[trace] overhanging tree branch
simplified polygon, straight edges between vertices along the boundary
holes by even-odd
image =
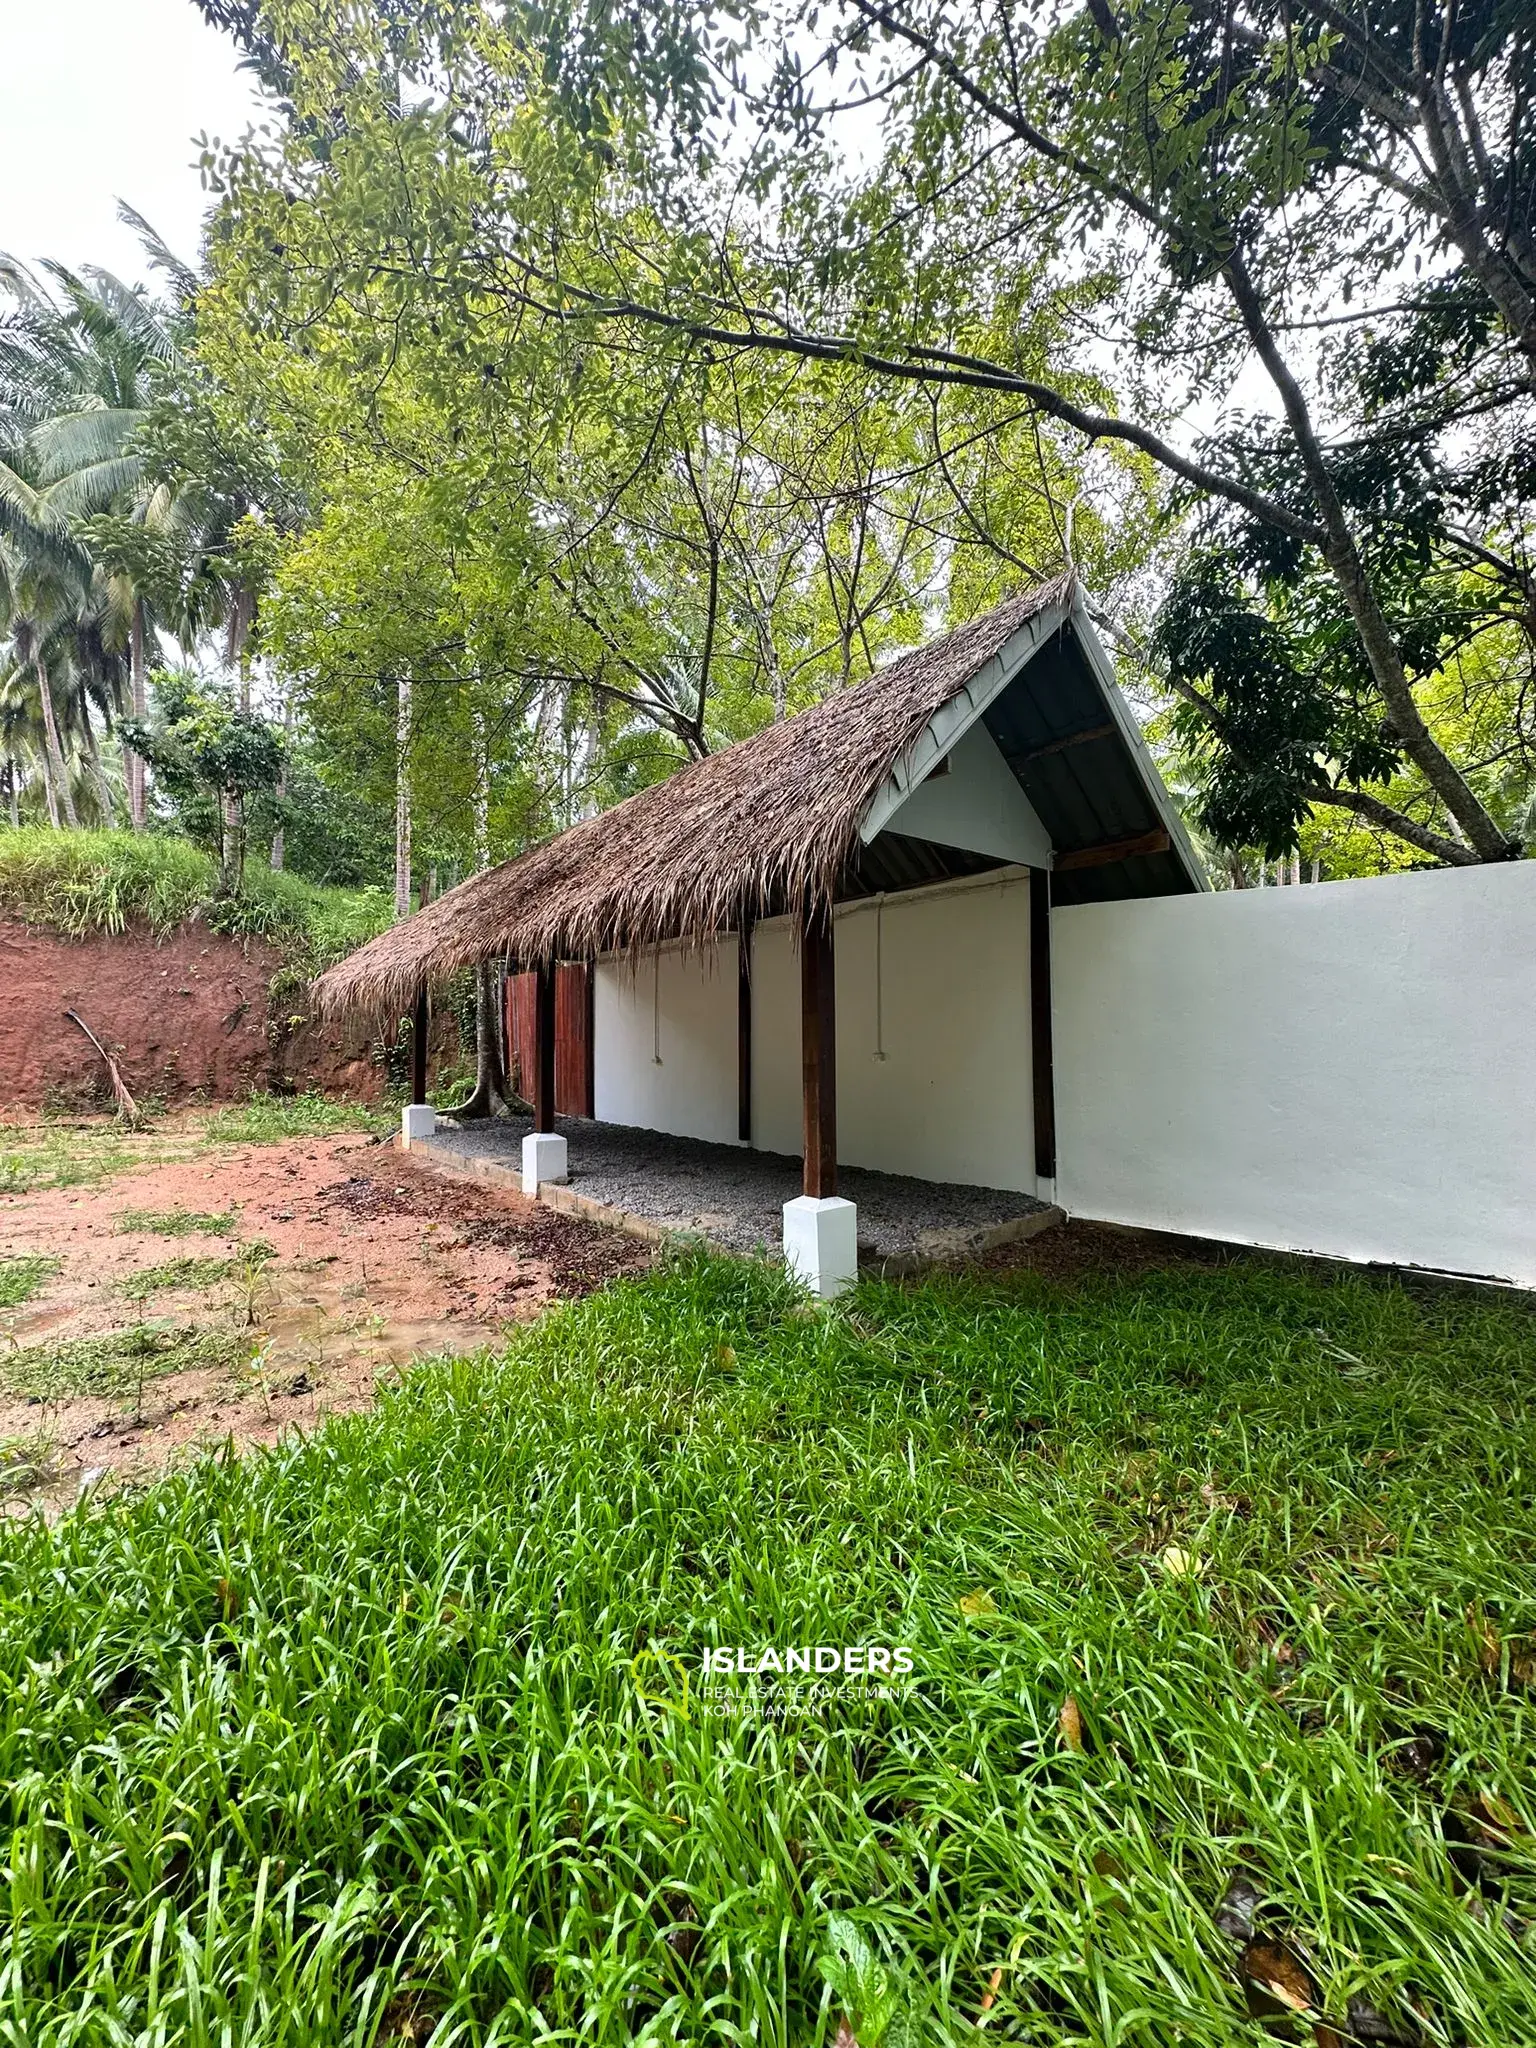
[[[1299,793],[1312,803],[1344,808],[1364,818],[1449,865],[1458,866],[1479,865],[1479,856],[1472,849],[1420,824],[1388,803],[1363,791],[1346,789],[1324,783],[1303,788]]]
[[[907,382],[995,391],[1018,396],[1091,440],[1115,440],[1140,449],[1165,469],[1199,489],[1242,507],[1261,521],[1308,544],[1322,547],[1328,538],[1326,528],[1297,514],[1278,500],[1181,453],[1158,434],[1140,424],[1081,407],[1050,386],[980,357],[916,344],[898,344],[899,354],[872,348],[852,336],[822,335],[785,323],[775,329],[727,327],[706,316],[672,312],[637,299],[602,295],[524,266],[541,287],[574,303],[553,303],[513,284],[502,287],[505,294],[550,318],[567,322],[629,320],[723,348],[783,353],[814,361],[847,364]]]

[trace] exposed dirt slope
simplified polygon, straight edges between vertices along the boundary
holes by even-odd
[[[103,1063],[64,1012],[74,1007],[118,1060],[134,1096],[176,1103],[196,1094],[227,1100],[270,1086],[316,1087],[366,1100],[377,1100],[384,1080],[361,1034],[289,1025],[302,1003],[278,1004],[278,1015],[269,1018],[271,986],[283,965],[282,955],[263,941],[226,938],[193,924],[158,941],[144,928],[73,941],[45,929],[0,919],[0,1107],[91,1106],[108,1099]]]

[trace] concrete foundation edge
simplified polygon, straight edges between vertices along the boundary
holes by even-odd
[[[915,1276],[1029,1239],[1068,1220],[1066,1210],[1055,1205],[974,1230],[927,1233],[921,1249],[867,1262],[860,1269],[886,1278]],[[568,1185],[544,1184],[536,1199],[552,1210],[620,1230],[649,1243],[702,1246],[723,1256],[749,1258],[754,1255],[723,1244],[700,1231],[665,1225],[582,1194]],[[457,1156],[434,1139],[416,1140],[410,1148],[411,1156],[450,1177],[484,1181],[522,1194],[522,1171],[491,1161]]]

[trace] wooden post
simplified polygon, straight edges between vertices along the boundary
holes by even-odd
[[[740,924],[738,948],[738,1137],[744,1143],[750,1143],[752,1135],[751,1099],[752,1091],[752,1017],[751,960],[753,919],[744,912]]]
[[[803,1194],[820,1199],[836,1196],[836,1059],[834,942],[831,907],[823,905],[802,915],[800,934],[802,1003],[802,1066],[804,1126],[803,1153]]]
[[[1051,971],[1051,871],[1033,867],[1030,872],[1030,988],[1035,1167],[1038,1178],[1054,1180],[1057,1173],[1053,1062]]]
[[[587,963],[585,990],[585,1052],[583,1086],[584,1114],[590,1118],[595,1118],[595,995],[597,962],[595,957]]]
[[[556,968],[553,962],[539,964],[535,969],[536,1023],[536,1071],[534,1089],[534,1127],[537,1132],[552,1133],[555,1127],[555,1048],[556,1040],[555,985]]]
[[[427,990],[424,984],[418,992],[414,1008],[412,1027],[412,1080],[411,1101],[420,1105],[427,1101],[429,1004]]]

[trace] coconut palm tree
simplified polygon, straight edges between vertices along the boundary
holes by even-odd
[[[134,445],[154,398],[156,373],[173,370],[178,358],[173,320],[143,294],[102,270],[73,271],[53,262],[42,266],[52,290],[14,259],[0,257],[0,285],[12,300],[13,312],[0,331],[0,411],[14,452],[19,441],[26,458],[0,467],[0,503],[9,502],[13,538],[31,550],[43,535],[73,542],[89,560],[92,584],[105,580],[107,591],[93,590],[83,612],[111,624],[128,656],[129,700],[135,716],[144,716],[147,654],[155,633],[155,582],[163,580],[165,547],[176,521],[175,492],[146,478],[143,456]],[[144,764],[130,753],[126,760],[131,821],[140,828],[145,818]],[[127,547],[90,533],[90,522],[105,515],[127,528]],[[82,699],[82,728],[91,757],[95,755],[88,708]],[[151,545],[133,546],[135,527]]]
[[[88,547],[107,588],[99,606],[127,659],[129,705],[136,720],[144,718],[146,670],[158,632],[171,633],[188,651],[202,634],[224,628],[226,665],[238,675],[242,705],[249,700],[249,650],[256,612],[256,587],[236,545],[241,526],[263,494],[252,480],[260,468],[249,449],[230,450],[196,402],[197,373],[180,346],[200,280],[131,208],[119,206],[120,217],[138,232],[153,265],[170,279],[174,301],[161,305],[102,270],[43,265],[47,285],[11,259],[0,258],[0,285],[14,301],[14,316],[0,328],[0,411],[25,438],[33,479],[51,518]],[[132,821],[143,824],[145,764],[130,753],[126,758]],[[168,462],[155,443],[168,414],[174,414],[175,459]]]

